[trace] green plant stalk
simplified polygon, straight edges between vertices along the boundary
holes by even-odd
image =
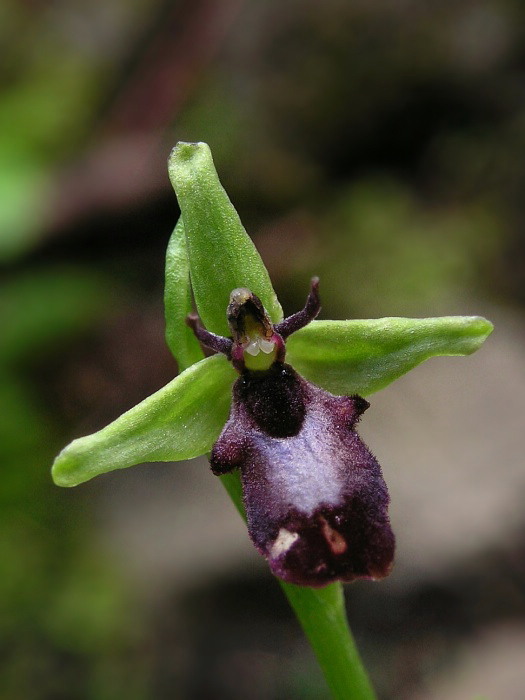
[[[316,656],[329,687],[335,700],[375,700],[375,695],[362,662],[347,621],[342,584],[336,583],[317,589],[289,584],[279,580],[280,585],[295,613]],[[242,498],[242,488],[238,471],[220,477],[223,484],[242,517],[246,519]]]

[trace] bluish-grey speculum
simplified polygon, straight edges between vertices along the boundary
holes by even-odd
[[[369,404],[360,396],[336,396],[310,383],[284,362],[286,337],[315,318],[320,310],[318,280],[314,279],[305,308],[277,325],[272,325],[259,299],[247,290],[234,290],[228,310],[228,318],[233,338],[223,338],[205,331],[194,318],[191,323],[199,340],[209,347],[227,355],[241,375],[234,384],[230,417],[211,452],[211,466],[214,474],[223,474],[236,468],[240,469],[250,537],[261,554],[266,557],[273,573],[288,582],[300,585],[321,586],[337,580],[349,582],[361,577],[377,579],[386,576],[392,567],[395,543],[388,516],[389,497],[379,464],[357,434],[355,425]]]

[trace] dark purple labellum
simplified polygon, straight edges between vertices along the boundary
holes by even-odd
[[[237,380],[233,392],[234,399],[230,418],[212,451],[211,464],[214,473],[221,474],[240,467],[250,536],[258,550],[267,558],[273,573],[286,581],[300,585],[321,586],[335,580],[352,581],[359,577],[382,578],[390,572],[394,551],[394,538],[387,515],[389,498],[379,465],[353,428],[368,404],[362,397],[337,397],[307,382],[289,366],[277,364],[262,376],[244,375]]]
[[[273,573],[288,582],[300,585],[322,586],[336,580],[349,582],[361,577],[376,579],[386,576],[391,571],[395,544],[387,512],[389,497],[379,464],[355,431],[356,422],[370,404],[359,396],[336,396],[313,385],[284,363],[284,338],[316,316],[320,307],[315,280],[305,309],[274,327],[268,326],[257,305],[257,318],[249,322],[250,332],[246,335],[245,306],[242,319],[242,335],[236,335],[235,321],[231,325],[234,336],[227,353],[241,373],[233,388],[233,401],[230,417],[211,453],[211,466],[214,474],[223,474],[236,468],[240,469],[250,537],[261,554],[266,557]],[[256,341],[255,327],[276,343],[275,359],[270,355],[266,370],[249,370],[243,363]],[[196,332],[201,341],[213,348],[225,352],[224,339],[217,340],[201,327]]]

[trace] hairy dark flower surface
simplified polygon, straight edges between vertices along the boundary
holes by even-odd
[[[202,343],[229,356],[240,375],[234,386],[230,417],[211,453],[211,467],[215,474],[224,474],[236,468],[240,469],[250,537],[259,551],[266,557],[273,573],[288,582],[300,585],[321,586],[336,580],[352,581],[359,577],[382,578],[390,572],[394,554],[394,539],[387,513],[389,497],[379,464],[357,434],[354,426],[370,404],[359,396],[336,396],[307,381],[284,361],[286,337],[315,318],[319,311],[318,281],[314,279],[305,309],[273,327],[258,297],[245,289],[233,291],[228,309],[228,318],[233,338],[225,338],[208,333],[194,317],[189,321]]]

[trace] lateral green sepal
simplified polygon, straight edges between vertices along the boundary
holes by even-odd
[[[166,328],[166,342],[177,362],[180,373],[203,358],[203,354],[199,344],[192,330],[186,325],[185,320],[187,316],[192,310],[192,297],[190,279],[189,262],[187,254],[185,233],[182,218],[180,218],[170,238],[167,250],[165,272],[165,290],[164,297]]]
[[[359,394],[365,396],[381,389],[422,362],[434,356],[468,355],[477,350],[493,330],[492,324],[484,318],[453,316],[447,317],[416,319],[395,317],[366,320],[334,321],[314,321],[291,336],[287,342],[287,361],[305,378],[335,394]]]
[[[231,386],[237,375],[224,356],[214,355],[191,366],[167,385],[125,413],[109,425],[96,433],[74,440],[57,457],[52,468],[52,474],[55,484],[62,486],[75,486],[100,474],[146,462],[163,461],[175,461],[192,458],[208,452],[218,437],[228,417],[231,400]]]

